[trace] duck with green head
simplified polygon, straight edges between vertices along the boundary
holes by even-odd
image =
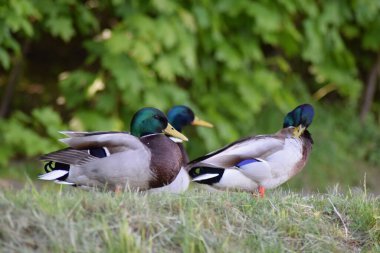
[[[202,126],[210,128],[214,126],[210,123],[203,120],[199,119],[189,107],[182,105],[173,106],[168,112],[167,115],[169,122],[178,132],[182,132],[183,128],[187,126]],[[188,187],[190,182],[189,176],[185,169],[182,168],[173,182],[170,185],[150,190],[155,192],[162,191],[178,193],[185,191]],[[181,151],[182,163],[184,167],[189,161],[188,155],[182,143],[182,140],[174,137],[168,137],[176,142]]]
[[[307,128],[311,125],[314,115],[314,110],[312,106],[308,104],[304,104],[297,107],[286,115],[283,124],[283,128],[275,134],[269,135],[261,135],[245,138],[232,143],[225,147],[216,151],[191,161],[186,168],[195,182],[209,185],[217,189],[224,189],[241,190],[251,192],[259,191],[260,196],[264,196],[265,189],[271,189],[280,185],[288,180],[302,170],[306,164],[312,148],[313,141]]]
[[[167,112],[168,119],[170,123],[178,132],[182,132],[183,128],[187,126],[201,126],[211,128],[214,126],[212,124],[206,121],[199,119],[189,107],[182,105],[178,105],[173,107]],[[189,161],[188,155],[182,144],[182,140],[179,140],[172,137],[169,137],[173,140],[178,143],[179,146],[181,150],[183,159],[184,160],[184,164],[187,164]]]
[[[68,184],[88,188],[86,187],[106,188],[112,190],[127,188],[139,190],[146,190],[163,187],[173,182],[180,171],[182,166],[181,152],[176,143],[169,139],[165,134],[187,141],[187,138],[172,127],[163,113],[155,108],[148,107],[137,111],[131,122],[131,134],[126,132],[61,132],[69,137],[61,140],[70,147],[44,155],[40,158],[48,163],[45,166],[46,174],[40,175],[39,179],[52,181],[62,184]]]

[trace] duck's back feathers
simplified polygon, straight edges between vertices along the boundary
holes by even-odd
[[[144,148],[144,145],[140,142],[139,138],[136,137],[128,133],[122,132],[97,132],[93,133],[81,132],[76,132],[78,133],[70,132],[69,138],[59,139],[68,145],[73,148],[78,149],[86,149],[98,147],[107,147],[110,149],[117,147],[116,152],[124,151],[130,149],[135,150]]]
[[[131,135],[125,132],[70,132],[66,131],[64,132],[60,132],[70,137],[60,140],[63,142],[70,146],[70,147],[47,154],[40,157],[41,160],[73,165],[81,165],[99,158],[103,158],[119,152],[130,150],[146,150],[146,147],[140,142],[138,138]]]
[[[232,143],[220,149],[206,155],[198,158],[190,162],[188,168],[189,168],[200,162],[222,167],[230,167],[234,166],[241,161],[245,159],[254,158],[265,157],[283,148],[284,142],[284,137],[276,135],[271,135],[263,136],[259,135],[259,136],[245,138]]]
[[[117,134],[121,133],[126,134],[130,134],[129,132],[111,131],[96,131],[92,132],[78,131],[59,131],[59,133],[60,133],[67,136],[68,137],[82,137],[95,135],[110,134]]]

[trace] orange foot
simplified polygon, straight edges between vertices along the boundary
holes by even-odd
[[[265,188],[262,186],[260,186],[258,187],[259,195],[261,198],[264,198],[265,194]]]

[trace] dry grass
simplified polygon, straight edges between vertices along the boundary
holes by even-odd
[[[1,252],[327,252],[356,252],[361,251],[380,252],[380,200],[361,191],[352,193],[340,194],[335,190],[327,194],[318,194],[306,195],[278,190],[270,191],[265,199],[257,199],[246,193],[232,193],[224,192],[210,193],[203,190],[193,189],[182,195],[133,193],[129,192],[116,196],[106,192],[86,192],[75,188],[65,187],[61,189],[53,188],[42,188],[38,190],[31,185],[21,190],[5,190],[0,193],[0,238]]]

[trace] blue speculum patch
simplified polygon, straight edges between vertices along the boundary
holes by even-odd
[[[236,167],[240,167],[239,168],[245,165],[256,162],[261,162],[258,160],[253,158],[251,159],[247,159],[242,161],[237,164],[236,163]]]

